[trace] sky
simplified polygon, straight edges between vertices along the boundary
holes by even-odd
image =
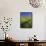
[[[31,16],[32,18],[32,12],[20,12],[20,16]]]

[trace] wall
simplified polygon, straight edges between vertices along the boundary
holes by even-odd
[[[45,38],[45,33],[46,35],[45,30],[45,20],[46,22],[45,17],[46,13],[45,15],[46,9],[46,8],[42,7],[38,8],[35,8],[31,7],[28,0],[0,0],[0,19],[4,17],[4,16],[8,17],[12,17],[13,18],[12,22],[13,20],[12,25],[10,31],[7,32],[11,34],[9,35],[13,35],[11,36],[15,38],[18,40],[26,40],[30,38],[28,37],[32,37],[35,33],[36,34],[38,39],[40,40],[44,40]],[[27,12],[28,12],[28,11],[33,13],[33,27],[30,29],[21,29],[20,26],[20,14],[21,10],[23,13],[24,11]],[[4,39],[5,38],[1,36],[4,34],[3,31],[0,31],[0,36],[1,34],[0,39]],[[3,33],[3,34],[2,35],[2,33]]]

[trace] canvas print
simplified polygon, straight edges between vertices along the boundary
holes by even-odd
[[[32,28],[32,12],[20,12],[20,28]]]

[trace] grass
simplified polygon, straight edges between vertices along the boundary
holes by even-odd
[[[21,16],[20,19],[20,27],[23,28],[32,28],[32,17],[31,16],[27,17],[29,16]]]

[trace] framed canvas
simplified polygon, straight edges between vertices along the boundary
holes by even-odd
[[[32,28],[32,12],[20,12],[20,28]]]

